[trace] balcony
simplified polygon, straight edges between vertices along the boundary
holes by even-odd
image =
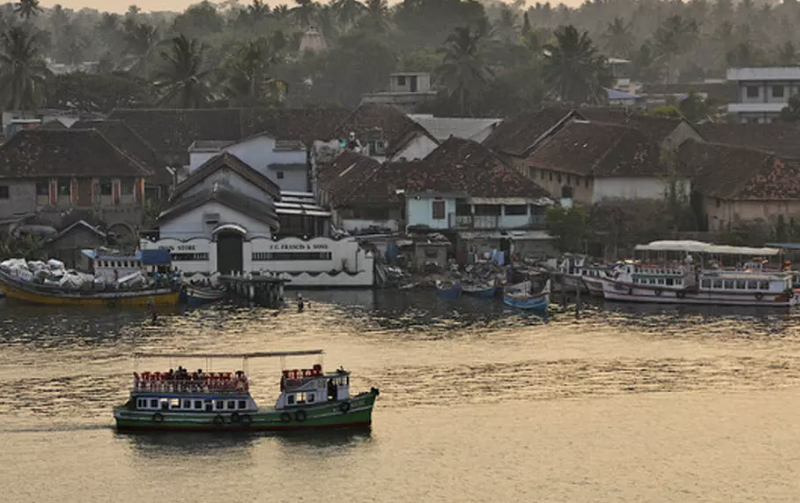
[[[545,226],[545,214],[523,215],[482,216],[474,215],[457,215],[452,212],[449,216],[449,228],[459,230],[487,230],[510,229],[543,229]]]

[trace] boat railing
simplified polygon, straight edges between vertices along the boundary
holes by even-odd
[[[134,372],[134,391],[143,392],[201,393],[206,392],[215,392],[241,393],[249,391],[249,380],[244,374],[237,376],[230,373],[202,374],[202,376],[195,374],[185,377],[174,377],[170,378],[168,374],[162,373],[144,373],[140,375]]]

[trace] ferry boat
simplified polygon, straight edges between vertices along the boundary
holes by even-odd
[[[638,246],[634,250],[645,255],[645,260],[629,262],[616,267],[612,280],[603,282],[603,294],[607,300],[655,303],[757,306],[773,306],[784,307],[796,305],[800,297],[800,291],[793,286],[793,273],[767,266],[767,257],[777,257],[780,253],[780,249],[723,246],[691,241],[660,241]],[[724,262],[746,257],[746,261],[738,261],[736,266],[725,267]],[[654,254],[660,256],[661,260],[654,262],[649,260]],[[699,258],[699,263],[694,262],[695,256]]]
[[[127,402],[113,410],[118,430],[231,431],[270,431],[351,427],[370,427],[373,405],[379,393],[377,388],[351,397],[350,388],[350,372],[341,368],[333,372],[324,372],[320,363],[310,368],[283,370],[280,381],[280,393],[274,406],[260,408],[250,393],[250,381],[244,369],[234,372],[193,372],[183,371],[134,373],[133,387]],[[136,358],[153,357],[183,359],[242,358],[246,369],[248,359],[322,355],[322,350],[236,354],[137,354]]]

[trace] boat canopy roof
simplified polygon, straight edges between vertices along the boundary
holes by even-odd
[[[670,251],[712,254],[740,255],[759,256],[774,256],[780,254],[781,250],[777,248],[755,247],[743,247],[711,244],[702,242],[689,240],[681,241],[666,240],[664,241],[655,241],[645,245],[637,245],[634,250],[639,251],[664,252]]]
[[[312,350],[287,351],[265,352],[243,353],[135,353],[133,357],[140,358],[267,358],[297,356],[322,355],[325,352],[319,348]]]

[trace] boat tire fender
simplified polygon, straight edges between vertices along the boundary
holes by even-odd
[[[214,419],[213,421],[214,425],[219,427],[223,425],[224,423],[224,417],[223,419],[222,415],[218,414]]]
[[[298,422],[304,422],[306,419],[307,415],[305,411],[301,410],[300,410],[295,413],[295,420]]]
[[[240,416],[238,412],[233,412],[230,417],[230,421],[233,423],[237,423],[241,420]]]
[[[763,294],[762,292],[758,292],[755,295],[755,297],[757,300],[761,300],[763,298]]]
[[[282,422],[287,423],[291,420],[291,415],[287,412],[285,412],[281,414],[280,418]]]
[[[350,402],[347,401],[340,404],[339,408],[342,413],[346,413],[350,410],[351,406]]]
[[[162,423],[164,418],[163,419],[163,415],[160,413],[155,413],[152,417],[153,422],[160,423]]]
[[[676,297],[680,299],[683,299],[685,296],[685,292],[683,291],[679,291],[676,293]]]
[[[243,416],[242,414],[240,421],[243,426],[250,426],[252,422],[252,419],[250,415],[244,414]]]

